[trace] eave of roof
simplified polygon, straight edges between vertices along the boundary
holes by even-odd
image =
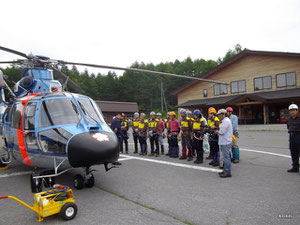
[[[237,100],[244,98],[248,98],[258,100],[262,102],[266,102],[274,100],[281,100],[295,98],[300,98],[300,88],[292,88],[294,89],[289,89],[265,92],[260,92],[247,94],[235,95],[205,99],[191,100],[183,103],[176,106],[178,108],[184,107],[201,106],[211,106],[224,105],[228,105],[232,103]]]
[[[224,62],[215,67],[208,72],[201,75],[200,78],[206,78],[232,64],[241,58],[247,55],[266,55],[281,56],[296,57],[300,57],[300,53],[286,52],[263,51],[259,51],[255,50],[244,49],[243,51],[236,55],[230,58]],[[197,83],[202,81],[193,81],[180,88],[173,91],[172,93],[173,95],[177,95],[181,92],[187,88],[192,86]]]

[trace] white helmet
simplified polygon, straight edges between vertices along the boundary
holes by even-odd
[[[155,112],[153,110],[150,114],[150,115],[154,115],[155,117]]]
[[[291,104],[288,109],[291,110],[295,109],[298,110],[298,106],[295,104]]]
[[[185,112],[189,115],[193,113],[189,110],[188,110]]]
[[[142,113],[139,115],[144,116],[145,116],[145,113]]]
[[[159,112],[155,115],[160,116],[161,116],[163,115]]]
[[[134,116],[139,116],[139,114],[140,113],[136,112],[135,111]]]

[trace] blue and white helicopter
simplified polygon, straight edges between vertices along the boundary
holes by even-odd
[[[0,168],[5,166],[15,159],[33,168],[33,172],[30,178],[32,192],[38,192],[42,190],[42,186],[52,186],[55,182],[55,177],[60,175],[74,168],[83,167],[84,171],[83,175],[77,174],[74,178],[74,187],[81,190],[84,186],[93,188],[95,181],[91,167],[97,165],[105,165],[106,172],[115,166],[108,166],[117,162],[119,155],[119,145],[117,137],[104,120],[101,110],[93,100],[85,95],[66,92],[67,84],[73,86],[80,92],[83,92],[77,85],[58,69],[58,65],[75,65],[137,72],[185,78],[214,83],[224,83],[218,81],[148,70],[132,68],[125,68],[91,64],[68,62],[60,60],[53,60],[47,57],[24,53],[0,46],[0,50],[15,54],[24,58],[19,60],[0,62],[1,63],[19,65],[23,67],[20,79],[11,90],[6,81],[10,79],[0,71],[0,134],[2,138],[0,149]],[[64,85],[54,79],[53,74],[60,78],[64,79]],[[3,93],[7,93],[7,101]]]

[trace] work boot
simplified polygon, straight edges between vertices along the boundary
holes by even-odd
[[[239,160],[235,159],[234,158],[233,163],[237,164],[235,163],[239,163]]]
[[[188,157],[188,161],[192,161],[193,159],[193,157]]]
[[[143,155],[145,153],[140,152],[139,155]]]
[[[198,160],[198,159],[193,162],[196,164],[200,164],[204,162],[202,160]]]
[[[218,175],[222,178],[225,178],[232,177],[231,174],[226,174],[225,172],[221,174]]]
[[[288,170],[287,171],[287,172],[292,173],[294,173],[299,172],[299,168],[297,169],[298,168],[293,168]]]
[[[205,158],[208,159],[206,160],[213,159],[213,156],[209,156]]]
[[[155,156],[153,155],[155,154],[152,153],[148,154],[148,156]]]
[[[134,154],[137,154],[139,152],[135,151],[134,150]]]
[[[159,157],[159,154],[154,154],[155,157]]]
[[[148,153],[143,153],[143,156],[146,156],[147,154]]]
[[[213,165],[214,163],[212,160],[209,164],[209,165]]]
[[[220,165],[221,164],[217,163],[215,163],[211,166],[216,167]]]
[[[186,156],[182,156],[178,159],[181,160],[187,159],[187,157]]]
[[[169,153],[167,153],[166,156],[169,156]]]

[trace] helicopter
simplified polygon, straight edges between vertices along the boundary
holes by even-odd
[[[23,53],[15,50],[0,46],[0,50],[20,56],[25,59],[0,62],[0,64],[8,64],[17,65],[22,67],[19,81],[15,83],[12,89],[8,86],[9,78],[0,71],[0,132],[3,142],[0,147],[0,167],[8,166],[14,159],[34,168],[30,177],[31,189],[33,193],[42,191],[43,186],[50,187],[55,184],[55,177],[61,175],[74,168],[84,168],[84,173],[74,175],[73,181],[75,189],[89,188],[93,187],[95,183],[92,166],[104,165],[106,171],[115,168],[114,164],[118,161],[120,151],[118,139],[105,120],[100,108],[93,99],[84,95],[84,91],[63,73],[59,70],[59,66],[74,65],[136,72],[149,74],[170,76],[195,80],[212,83],[224,84],[224,82],[156,71],[134,68],[127,68],[93,64],[69,62],[61,60],[50,59],[49,57]],[[66,91],[68,84],[80,93],[73,93]],[[64,81],[54,80],[54,75]],[[8,96],[5,96],[5,89]]]

